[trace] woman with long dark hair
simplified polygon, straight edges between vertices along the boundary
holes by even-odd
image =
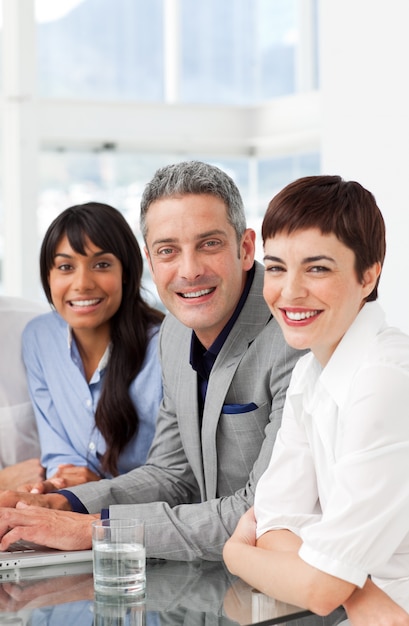
[[[50,225],[43,240],[40,255],[40,268],[42,285],[48,301],[54,310],[31,321],[23,333],[23,354],[40,437],[42,460],[48,479],[44,484],[26,487],[40,492],[124,473],[144,463],[153,437],[157,412],[162,395],[161,375],[157,346],[158,329],[164,314],[149,305],[141,295],[143,261],[139,245],[128,223],[119,211],[106,204],[92,202],[67,208]]]

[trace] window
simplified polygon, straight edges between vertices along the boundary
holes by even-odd
[[[296,0],[207,0],[201,3],[194,0],[66,0],[57,3],[67,7],[65,12],[58,11],[55,0],[37,0],[38,38],[39,91],[42,96],[59,98],[118,99],[159,102],[165,100],[166,62],[165,55],[173,54],[179,67],[174,78],[178,101],[187,103],[250,104],[297,92],[298,59],[305,63],[299,52],[303,39],[303,21],[300,12],[301,3]],[[171,53],[164,45],[165,33],[174,28]],[[168,7],[173,11],[174,26],[170,25]],[[309,54],[315,55],[315,44]]]
[[[45,20],[38,23],[38,76],[39,92],[41,96],[61,98],[104,99],[136,99],[146,101],[160,101],[163,96],[162,0],[83,0],[74,4],[73,8],[58,19],[46,20],[47,13],[37,12],[38,18]],[[38,9],[43,1],[37,0]]]

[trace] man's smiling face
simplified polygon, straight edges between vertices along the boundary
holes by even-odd
[[[147,234],[145,251],[153,278],[160,297],[166,308],[185,325],[193,329],[204,346],[209,347],[221,331],[233,313],[244,287],[246,272],[253,266],[255,232],[247,228],[239,243],[234,229],[227,219],[227,210],[223,201],[217,197],[207,194],[165,197],[149,205],[146,217]]]

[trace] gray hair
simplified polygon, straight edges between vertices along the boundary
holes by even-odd
[[[217,167],[200,161],[188,161],[166,166],[157,170],[152,179],[146,186],[141,199],[140,228],[145,241],[147,236],[146,216],[150,205],[157,200],[168,197],[183,196],[189,194],[208,194],[220,198],[226,205],[228,222],[232,225],[236,233],[238,243],[246,229],[246,220],[243,202],[239,190],[230,176]]]

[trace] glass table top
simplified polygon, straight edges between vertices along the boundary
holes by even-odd
[[[53,567],[14,571],[0,585],[0,625],[15,626],[202,626],[242,626],[257,625],[267,626],[277,624],[292,626],[334,626],[346,619],[343,611],[339,610],[324,618],[293,606],[274,600],[251,588],[238,578],[231,575],[222,563],[199,561],[190,563],[147,559],[147,584],[145,597],[130,601],[119,598],[95,597],[93,586],[92,563],[66,565],[63,571]]]

